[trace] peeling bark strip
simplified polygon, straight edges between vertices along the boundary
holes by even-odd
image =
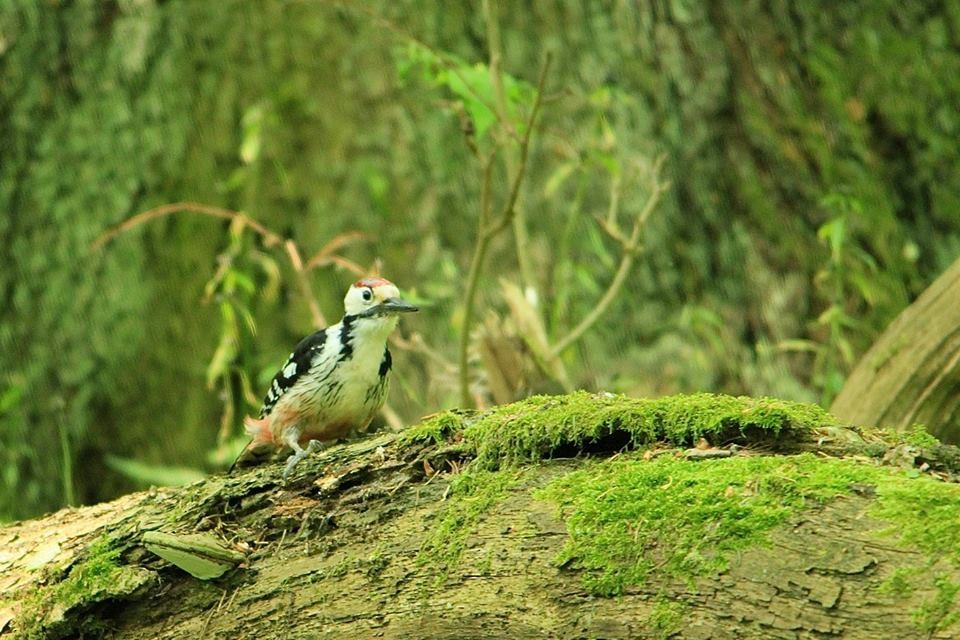
[[[960,552],[935,546],[958,535],[944,516],[960,511],[960,485],[928,477],[930,451],[867,432],[846,435],[863,446],[858,462],[791,453],[816,448],[822,439],[842,440],[838,427],[781,443],[764,436],[765,454],[752,451],[750,441],[709,443],[732,454],[727,458],[687,460],[685,446],[651,444],[649,449],[623,453],[625,439],[607,435],[608,449],[594,443],[588,455],[480,471],[471,470],[470,435],[454,431],[439,443],[418,443],[382,436],[331,448],[305,462],[302,476],[282,487],[277,466],[232,477],[217,476],[187,487],[134,494],[111,503],[62,512],[0,528],[0,637],[206,638],[630,638],[954,638],[960,635],[957,595],[960,585]],[[684,518],[668,513],[651,541],[627,551],[651,565],[643,581],[625,582],[620,597],[599,597],[590,587],[592,546],[577,545],[574,517],[615,538],[621,522],[606,516],[629,504],[629,492],[606,507],[599,496],[593,514],[575,511],[575,496],[556,492],[577,477],[596,472],[617,480],[616,469],[669,471],[667,480],[622,488],[664,503],[722,486],[699,475],[738,465],[746,469],[765,460],[797,468],[795,476],[732,477],[714,501],[725,509],[752,507],[769,489],[788,493],[827,468],[851,473],[842,495],[819,502],[811,498],[756,543],[728,553],[706,533],[704,545],[677,568],[670,561],[671,544],[683,536]],[[247,557],[241,567],[216,580],[200,581],[147,551],[140,542],[147,531],[176,535],[199,533]],[[544,407],[567,401],[582,423],[592,399],[609,409],[619,400],[584,395],[568,398],[542,399],[499,408],[506,431],[519,420],[528,434]],[[879,465],[885,451],[903,451],[906,445],[913,454],[887,456],[887,460],[914,465],[902,471]],[[684,565],[707,566],[722,555],[726,567],[684,576]],[[916,507],[907,520],[889,506],[899,499]],[[940,465],[942,478],[955,479],[955,457]],[[639,518],[623,534],[642,540]],[[569,442],[557,441],[556,450],[571,454]],[[611,554],[615,571],[630,569]]]

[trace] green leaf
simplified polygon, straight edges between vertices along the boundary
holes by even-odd
[[[823,225],[819,228],[817,234],[820,239],[827,241],[831,251],[831,256],[834,261],[838,260],[845,241],[846,231],[846,216],[841,216],[831,220]]]
[[[206,375],[207,387],[212,388],[216,380],[225,374],[236,357],[237,351],[235,339],[229,335],[224,334],[221,339],[215,351],[207,368]]]
[[[239,289],[251,294],[256,291],[256,286],[252,279],[246,274],[240,271],[231,269],[228,275],[231,288]]]
[[[560,165],[551,175],[547,181],[544,188],[544,193],[546,197],[552,197],[567,180],[576,168],[576,166],[573,162],[569,162]]]
[[[251,311],[245,307],[238,307],[237,311],[240,315],[248,331],[251,335],[255,336],[257,332],[255,319]]]
[[[407,78],[413,68],[419,66],[424,70],[424,79],[437,87],[444,88],[461,101],[464,109],[472,121],[477,140],[483,140],[490,129],[498,120],[491,107],[495,104],[495,93],[488,65],[480,63],[471,64],[456,56],[445,52],[441,55],[416,43],[411,43],[400,51],[397,65],[398,75],[403,79]],[[507,117],[518,130],[524,126],[520,113],[531,106],[536,92],[533,85],[503,72],[502,79],[504,94],[507,104]]]
[[[105,460],[107,466],[125,476],[145,485],[162,486],[181,486],[204,479],[207,475],[200,470],[192,468],[149,464],[134,459],[107,454]]]
[[[22,397],[23,397],[24,387],[23,385],[13,385],[4,390],[0,397],[0,414],[8,412],[19,404]]]
[[[258,105],[248,109],[244,114],[242,118],[242,140],[239,153],[240,157],[244,164],[250,164],[257,160],[259,156],[262,144],[263,121],[264,111],[262,107]]]

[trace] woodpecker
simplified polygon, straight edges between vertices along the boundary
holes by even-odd
[[[248,416],[244,421],[246,430],[252,439],[234,464],[242,466],[254,462],[266,452],[287,446],[294,451],[283,470],[284,481],[303,458],[319,449],[321,443],[335,440],[355,431],[364,431],[385,401],[392,360],[386,341],[398,324],[399,314],[419,310],[400,298],[398,287],[384,278],[366,278],[353,283],[344,297],[345,314],[339,323],[315,332],[301,340],[272,381],[257,419]]]

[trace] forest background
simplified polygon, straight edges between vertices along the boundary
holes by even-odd
[[[536,392],[581,388],[650,396],[690,390],[762,395],[829,404],[857,359],[895,316],[960,255],[960,3],[954,2],[527,2],[206,2],[140,0],[48,2],[4,0],[0,13],[0,519],[22,518],[63,506],[103,500],[151,482],[185,481],[224,467],[240,440],[240,417],[255,410],[269,380],[299,337],[340,316],[342,294],[358,272],[378,269],[423,308],[393,345],[396,375],[385,421],[395,427],[442,408],[498,402]],[[960,425],[931,425],[944,440],[960,441]]]

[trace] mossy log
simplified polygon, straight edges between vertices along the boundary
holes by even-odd
[[[960,632],[957,593],[960,589],[960,492],[957,451],[919,432],[904,436],[844,427],[815,406],[701,394],[649,400],[579,393],[537,398],[479,413],[444,412],[399,435],[382,435],[330,448],[306,461],[289,484],[280,484],[280,465],[127,496],[110,503],[61,512],[0,528],[0,637],[29,638],[444,638],[822,638],[956,638]],[[199,563],[221,576],[196,579]],[[153,554],[179,545],[178,555]]]
[[[903,430],[916,423],[923,424],[946,441],[960,442],[960,314],[960,259],[958,259],[912,304],[900,313],[860,361],[831,407],[831,411],[842,419],[857,424],[874,424]]]

